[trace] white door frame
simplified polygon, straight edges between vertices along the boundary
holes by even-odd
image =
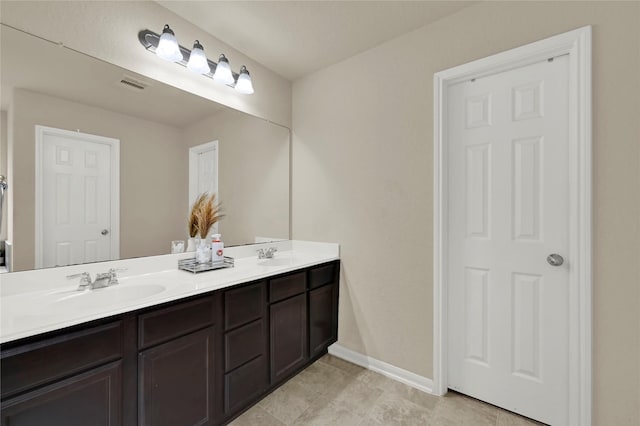
[[[592,274],[591,211],[592,177],[591,154],[591,27],[587,26],[446,70],[434,74],[434,256],[433,287],[434,313],[433,394],[444,395],[447,391],[447,289],[448,241],[447,228],[448,209],[447,116],[447,88],[452,84],[524,66],[559,55],[569,54],[569,180],[569,227],[569,321],[569,425],[587,426],[591,424],[592,349]]]
[[[120,242],[119,233],[120,229],[119,224],[120,214],[119,203],[120,199],[119,194],[120,187],[119,182],[119,140],[101,136],[49,127],[36,125],[35,130],[35,268],[43,268],[43,191],[43,152],[44,138],[46,134],[55,135],[109,145],[111,154],[111,173],[110,216],[111,220],[110,227],[111,244],[110,255],[110,260],[116,260],[120,258],[119,252]]]

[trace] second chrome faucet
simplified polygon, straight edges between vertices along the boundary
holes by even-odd
[[[277,248],[275,247],[270,247],[266,249],[261,249],[257,250],[259,260],[260,259],[268,259],[273,258],[274,254],[277,250]]]

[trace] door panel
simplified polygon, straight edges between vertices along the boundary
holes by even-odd
[[[67,135],[62,131],[53,130],[43,132],[42,147],[42,263],[41,267],[60,266],[98,261],[109,260],[112,252],[111,181],[111,146],[90,140],[90,135],[77,134]]]
[[[449,387],[477,398],[547,423],[562,424],[567,422],[568,359],[568,230],[568,56],[563,56],[524,67],[456,84],[448,88],[448,163],[449,167],[448,230],[448,310],[449,336],[448,377]],[[563,266],[552,266],[545,260],[550,253],[559,253],[567,260]]]

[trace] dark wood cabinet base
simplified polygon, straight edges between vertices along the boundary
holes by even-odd
[[[117,361],[88,371],[54,383],[3,402],[2,407],[2,426],[36,426],[49,425],[84,426],[88,424],[99,426],[112,426],[121,424],[122,402],[122,394],[121,385],[122,373],[121,362]]]
[[[1,426],[39,426],[43,425],[92,426],[140,425],[161,426],[226,424],[328,351],[328,346],[337,340],[339,261],[328,263],[209,293],[5,344],[0,347]]]

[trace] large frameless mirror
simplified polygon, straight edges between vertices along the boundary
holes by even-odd
[[[7,240],[13,271],[103,260],[170,253],[171,241],[188,239],[187,218],[190,204],[199,192],[217,192],[225,216],[217,226],[227,246],[289,238],[289,167],[290,133],[289,129],[226,107],[7,26],[1,25],[1,86],[0,174],[7,176],[0,240]]]

